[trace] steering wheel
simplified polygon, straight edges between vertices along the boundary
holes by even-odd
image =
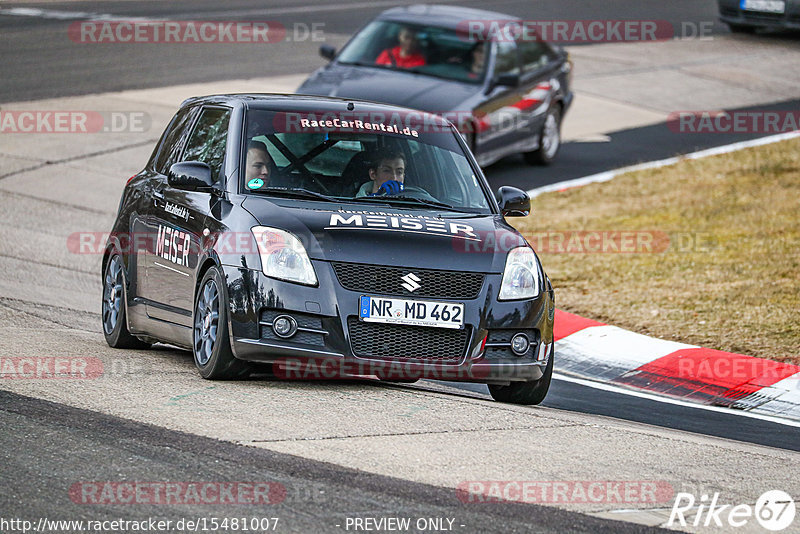
[[[418,186],[405,186],[404,190],[398,196],[405,196],[422,200],[426,200],[430,201],[439,202],[439,201],[424,189]]]

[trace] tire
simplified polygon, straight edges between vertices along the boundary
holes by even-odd
[[[227,322],[228,302],[222,275],[217,267],[210,267],[200,282],[193,309],[192,346],[193,358],[200,375],[208,380],[231,380],[246,377],[250,371],[249,363],[235,358],[232,352]]]
[[[757,28],[753,26],[744,25],[740,24],[728,23],[729,30],[735,34],[754,34]]]
[[[548,110],[539,133],[539,148],[533,151],[522,153],[526,163],[532,165],[549,165],[555,158],[560,148],[561,144],[560,125],[561,127],[561,109],[558,104],[554,104]]]
[[[101,314],[101,318],[104,336],[107,343],[111,348],[128,349],[149,349],[150,344],[140,340],[130,333],[127,326],[126,309],[126,296],[124,266],[120,253],[114,252],[109,256],[103,275],[103,288]]]
[[[497,385],[489,385],[490,393],[494,400],[500,402],[524,405],[538,405],[544,400],[548,392],[551,381],[553,369],[554,353],[551,355],[543,375],[539,380],[527,382],[514,382],[507,386]]]

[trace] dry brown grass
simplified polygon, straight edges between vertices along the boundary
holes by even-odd
[[[796,139],[700,160],[684,161],[668,167],[623,175],[609,182],[543,195],[533,200],[533,216],[511,221],[524,233],[583,230],[622,231],[646,231],[645,236],[669,236],[669,246],[664,252],[620,253],[556,253],[542,249],[540,257],[556,289],[559,308],[656,337],[787,362],[800,363],[800,140]]]

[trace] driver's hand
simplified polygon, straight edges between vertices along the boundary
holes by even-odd
[[[404,190],[404,184],[396,180],[388,180],[382,184],[378,191],[370,196],[377,196],[396,195]]]

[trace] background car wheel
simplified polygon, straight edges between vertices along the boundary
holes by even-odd
[[[527,382],[520,382],[512,383],[508,386],[494,385],[489,385],[490,393],[494,400],[501,402],[525,405],[538,405],[544,400],[548,392],[551,381],[553,368],[554,354],[551,354],[550,358],[543,375],[539,380]]]
[[[217,380],[229,380],[247,376],[250,370],[248,363],[235,358],[232,352],[227,323],[228,303],[222,276],[216,267],[212,267],[206,272],[201,281],[195,301],[193,320],[193,354],[195,363],[201,376],[206,379]]]
[[[737,24],[733,24],[729,23],[728,26],[731,33],[752,34],[756,32],[756,27],[745,25]]]
[[[141,341],[130,333],[127,327],[125,299],[125,286],[124,266],[121,256],[117,253],[113,253],[108,259],[103,277],[102,313],[101,317],[104,336],[108,345],[114,348],[127,349],[145,349],[151,347],[148,343]]]
[[[561,112],[559,105],[555,104],[549,108],[540,132],[540,143],[539,148],[533,151],[524,153],[523,157],[528,164],[548,165],[555,159],[561,144],[560,130]]]

